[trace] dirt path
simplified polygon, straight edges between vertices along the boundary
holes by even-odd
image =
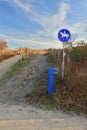
[[[38,55],[36,58],[31,61],[31,63],[24,68],[22,70],[20,73],[15,75],[16,76],[11,77],[9,81],[5,81],[4,83],[0,83],[0,120],[3,120],[1,121],[0,122],[0,130],[9,130],[13,129],[22,130],[45,130],[43,129],[50,130],[87,130],[87,125],[86,127],[87,120],[86,118],[77,116],[75,115],[70,115],[66,114],[61,111],[57,111],[55,112],[47,110],[43,110],[39,108],[37,108],[33,106],[28,104],[25,99],[26,95],[30,93],[35,89],[37,80],[39,80],[40,76],[42,75],[44,71],[47,71],[49,64],[46,55]]]
[[[1,76],[5,74],[10,68],[12,65],[13,65],[21,58],[20,55],[18,55],[13,57],[12,57],[1,62],[0,65],[0,79],[1,77]]]

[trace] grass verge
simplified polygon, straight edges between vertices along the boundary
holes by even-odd
[[[39,80],[36,84],[36,88],[33,92],[32,94],[26,96],[26,99],[29,104],[35,105],[43,109],[54,110],[52,111],[61,110],[65,112],[72,113],[70,114],[75,113],[80,115],[85,114],[86,116],[87,112],[87,69],[86,65],[85,65],[81,63],[74,63],[72,64],[65,68],[66,73],[65,74],[65,78],[63,79],[61,78],[61,74],[60,76],[56,75],[55,78],[55,91],[53,95],[48,95],[47,88],[48,90],[48,76],[47,72],[43,73],[42,77],[41,75]],[[54,64],[54,61],[51,61],[52,59],[51,57],[50,61],[50,63]],[[49,59],[48,60],[49,62]]]
[[[22,68],[23,68],[36,56],[32,56],[28,59],[20,61],[22,60],[20,60],[11,67],[9,71],[8,71],[2,76],[1,80],[4,80],[10,78],[11,76],[20,72]]]

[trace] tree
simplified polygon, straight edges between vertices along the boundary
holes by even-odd
[[[74,42],[78,36],[76,35],[78,34],[72,34],[69,42],[65,43],[65,47],[68,48],[72,48],[72,45],[73,47]]]
[[[6,41],[4,41],[0,40],[0,50],[2,50],[6,48],[7,48],[7,45]]]
[[[86,44],[84,40],[80,40],[78,43],[78,46],[85,46]]]

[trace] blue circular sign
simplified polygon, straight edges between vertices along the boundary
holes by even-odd
[[[66,29],[61,29],[58,33],[58,39],[62,42],[68,42],[70,40],[71,36],[70,31]]]

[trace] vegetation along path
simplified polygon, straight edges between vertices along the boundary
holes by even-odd
[[[71,115],[66,114],[61,111],[55,111],[43,109],[33,104],[32,97],[30,102],[27,97],[29,97],[36,89],[37,85],[41,78],[44,73],[47,72],[48,67],[50,67],[49,62],[48,56],[46,55],[37,55],[39,56],[35,56],[19,73],[16,73],[8,79],[4,80],[5,81],[0,81],[0,130],[9,130],[13,129],[22,130],[37,130],[35,129],[42,130],[83,130],[87,130],[87,124],[86,126],[87,120],[87,118],[86,118],[82,116]],[[43,86],[42,83],[41,86],[37,87],[40,89],[44,87]],[[44,82],[46,82],[45,79]]]
[[[19,55],[12,57],[1,62],[0,65],[0,78],[9,70],[11,66],[15,64],[21,57],[22,56]]]

